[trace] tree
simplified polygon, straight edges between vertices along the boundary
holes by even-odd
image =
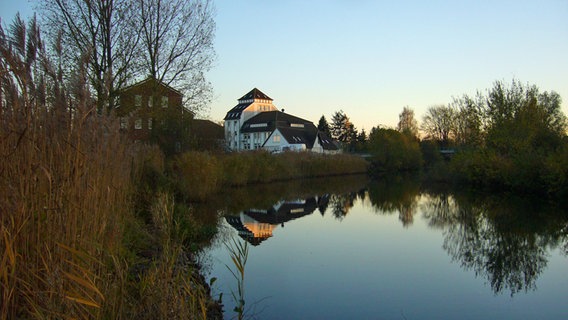
[[[399,121],[396,129],[400,132],[408,134],[415,137],[418,137],[418,126],[417,122],[414,117],[414,111],[407,106],[404,106],[403,110],[399,116]]]
[[[368,147],[372,157],[371,161],[372,165],[371,170],[373,174],[382,174],[390,172],[397,172],[411,170],[416,170],[420,168],[422,164],[422,157],[419,145],[418,140],[405,134],[393,129],[373,128],[370,133]]]
[[[331,137],[344,144],[349,144],[353,140],[355,129],[353,125],[350,121],[347,115],[341,110],[334,113],[332,117],[331,132]]]
[[[356,142],[354,150],[358,152],[366,152],[367,150],[367,143],[368,138],[365,129],[362,129],[357,135]]]
[[[43,12],[44,23],[47,28],[47,36],[54,43],[60,40],[67,49],[62,59],[66,69],[70,70],[81,61],[87,61],[87,77],[96,96],[98,112],[109,111],[115,106],[118,92],[128,79],[132,71],[131,67],[134,59],[137,55],[140,28],[133,24],[135,11],[129,0],[94,1],[74,0],[39,0],[40,8]]]
[[[503,154],[521,154],[541,150],[546,153],[555,150],[560,144],[566,133],[567,120],[561,109],[561,97],[555,92],[549,92],[540,93],[537,86],[523,85],[514,79],[509,87],[499,81],[495,82],[493,88],[489,90],[484,108],[484,114],[487,124],[487,145]]]
[[[483,104],[483,98],[478,94],[476,101],[465,94],[462,98],[455,98],[449,106],[456,111],[456,118],[454,124],[456,144],[463,146],[480,146],[483,142],[483,116],[482,112]]]
[[[141,30],[142,36],[140,40],[142,60],[141,69],[137,72],[142,76],[148,75],[167,85],[174,87],[184,94],[184,105],[188,105],[194,113],[203,110],[209,101],[212,89],[210,83],[205,80],[204,73],[209,70],[213,62],[214,52],[213,42],[215,27],[213,6],[210,0],[137,0],[137,24]]]
[[[436,105],[438,106],[433,106],[428,109],[426,114],[423,119],[422,128],[429,138],[436,140],[442,143],[442,146],[448,146],[450,139],[453,139],[455,135],[455,111],[451,107],[443,105]]]
[[[153,77],[183,92],[185,100],[191,105],[194,110],[201,109],[209,101],[211,86],[205,79],[204,74],[210,68],[214,55],[212,42],[214,34],[213,8],[209,0],[138,0],[134,1],[124,0],[95,1],[75,0],[39,0],[49,38],[54,43],[59,37],[68,49],[62,61],[66,69],[71,69],[79,61],[86,61],[88,65],[87,76],[96,97],[98,112],[109,111],[116,105],[119,91],[128,83],[138,78]]]
[[[319,120],[317,127],[318,131],[323,133],[330,137],[332,136],[331,134],[330,127],[324,115],[323,114]]]

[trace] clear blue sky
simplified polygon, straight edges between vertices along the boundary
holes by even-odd
[[[429,106],[449,103],[453,97],[490,88],[495,80],[510,82],[513,78],[536,85],[543,91],[556,91],[563,97],[563,113],[568,114],[568,0],[464,1],[282,0],[278,1],[248,0],[219,0],[215,2],[217,12],[216,50],[218,57],[215,67],[208,75],[216,93],[208,116],[213,120],[222,120],[226,112],[237,103],[237,99],[255,87],[272,97],[276,106],[290,113],[315,122],[324,114],[329,121],[335,111],[343,109],[358,129],[368,129],[377,125],[395,126],[404,105],[413,108],[419,122]],[[30,5],[25,1],[0,1],[3,20],[12,18],[16,10],[29,12]]]

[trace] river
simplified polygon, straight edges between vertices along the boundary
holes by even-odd
[[[214,297],[222,296],[226,318],[263,319],[568,319],[568,215],[565,210],[539,199],[451,190],[444,186],[426,187],[413,178],[405,177],[386,178],[372,182],[363,177],[341,177],[330,179],[307,180],[228,190],[215,202],[219,231],[213,243],[201,253],[200,258],[210,279],[216,278],[212,286]],[[242,280],[227,246],[245,245],[248,252]],[[242,310],[234,311],[240,301],[244,302]]]

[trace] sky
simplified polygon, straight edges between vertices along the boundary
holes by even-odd
[[[317,123],[323,114],[329,122],[336,111],[343,110],[357,129],[369,131],[374,126],[395,127],[403,107],[407,106],[414,110],[419,124],[428,107],[451,102],[452,98],[489,89],[497,79],[509,84],[513,79],[539,87],[541,91],[557,91],[563,99],[562,110],[568,115],[568,0],[500,0],[454,1],[292,0],[267,1],[259,0],[216,0],[216,28],[215,46],[217,57],[213,68],[207,75],[214,88],[214,99],[211,103],[208,118],[215,121],[222,121],[227,111],[237,104],[237,99],[256,87],[273,99],[276,107],[294,115]],[[32,6],[26,1],[0,1],[2,23],[9,22],[17,11],[30,16]]]

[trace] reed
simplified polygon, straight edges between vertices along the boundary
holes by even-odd
[[[195,151],[190,151],[174,159],[172,163],[170,176],[176,179],[177,191],[187,199],[194,201],[204,201],[213,194],[218,192],[224,187],[233,187],[259,183],[265,183],[303,178],[321,177],[365,173],[369,170],[367,161],[357,156],[347,154],[329,155],[314,154],[306,152],[291,152],[275,155],[262,151],[225,154],[213,154]]]
[[[246,263],[248,258],[248,242],[237,240],[233,238],[225,244],[226,247],[230,255],[233,266],[225,265],[235,279],[237,284],[237,291],[231,291],[235,306],[233,311],[237,313],[237,318],[240,320],[245,317],[245,292],[244,288],[245,272]]]
[[[176,312],[187,318],[203,319],[206,288],[199,282],[193,268],[180,268],[180,262],[186,259],[179,242],[169,237],[176,224],[171,217],[171,198],[159,194],[151,179],[163,179],[163,158],[154,148],[133,146],[119,132],[119,122],[111,115],[96,114],[96,102],[91,100],[84,72],[85,65],[81,62],[71,77],[72,86],[67,86],[58,70],[47,59],[41,43],[39,28],[34,20],[27,25],[17,17],[10,29],[13,34],[6,34],[0,25],[0,288],[1,292],[0,319],[98,319],[102,318],[129,319],[136,315],[141,319],[173,317],[170,308],[176,302]],[[166,251],[149,261],[142,258],[139,251],[156,244]],[[140,261],[151,267],[145,272],[136,272],[132,267]],[[141,297],[164,297],[149,304],[141,303]],[[145,192],[140,193],[139,181],[145,181]],[[151,211],[147,220],[139,219],[145,211]],[[140,311],[157,310],[149,313]]]
[[[200,279],[183,249],[182,243],[173,235],[179,232],[174,217],[174,206],[173,196],[163,193],[157,195],[151,211],[159,247],[149,269],[141,275],[141,281],[136,285],[139,298],[132,318],[155,319],[207,319],[208,293],[204,286],[200,284]]]

